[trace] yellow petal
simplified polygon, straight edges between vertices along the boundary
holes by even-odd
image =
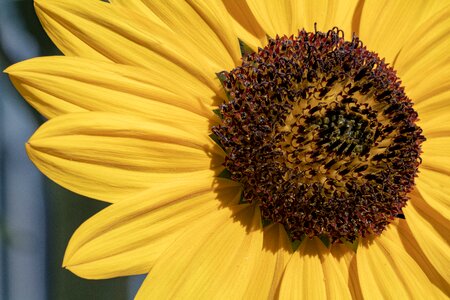
[[[281,279],[283,273],[291,255],[292,255],[291,245],[283,226],[279,224],[274,224],[264,228],[262,249],[258,248],[253,249],[250,251],[256,251],[251,255],[254,256],[252,269],[249,278],[248,286],[243,297],[245,299],[271,299],[275,298]],[[233,275],[237,276],[241,275]]]
[[[240,60],[241,56],[238,41],[238,37],[234,30],[233,21],[221,0],[201,1],[197,0],[181,1],[163,1],[133,0],[129,1],[125,0],[119,0],[114,3],[143,14],[147,18],[172,30],[175,34],[183,37],[183,41],[189,49],[196,48],[200,48],[202,55],[209,55],[216,60],[223,60],[223,58],[231,57],[236,65],[240,64]],[[221,64],[224,70],[231,67],[229,59],[224,64]],[[224,47],[228,52],[224,52]]]
[[[450,229],[450,221],[444,217],[439,213],[435,211],[422,199],[420,195],[413,193],[408,206],[403,209],[409,227],[417,242],[428,259],[434,267],[448,283],[450,280],[450,273],[448,267],[450,263],[450,249],[449,245]]]
[[[356,294],[355,290],[358,288],[352,277],[350,266],[351,260],[356,259],[354,251],[343,245],[333,245],[330,250],[322,251],[322,266],[324,274],[326,280],[325,283],[327,294],[327,299],[349,299]]]
[[[422,94],[435,90],[438,86],[434,85],[430,86],[427,82],[432,83],[436,78],[435,70],[446,69],[444,64],[450,64],[450,58],[447,51],[450,45],[450,5],[430,17],[414,31],[412,31],[408,40],[406,40],[404,46],[397,59],[396,66],[402,79],[407,87],[407,93],[413,95],[416,102],[422,101]],[[422,80],[418,80],[418,74],[425,74],[430,74],[433,81],[429,81],[427,76],[420,76]],[[440,79],[440,84],[448,82],[448,77]],[[428,84],[422,83],[424,79]]]
[[[80,226],[70,240],[64,259],[63,265],[79,276],[86,278],[97,279],[145,273],[149,272],[161,253],[167,249],[175,239],[189,227],[202,220],[206,216],[213,214],[223,206],[239,202],[240,190],[237,184],[230,181],[213,182],[212,178],[208,182],[194,177],[172,186],[157,187],[142,193],[133,198],[113,204],[100,212]]]
[[[355,252],[349,252],[351,253],[346,252],[346,254],[344,257],[348,267],[348,287],[352,296],[352,299],[363,299],[363,295],[361,290],[361,286],[358,274],[357,265],[357,258]],[[345,247],[347,252],[349,250],[348,246],[344,245],[343,245],[339,247]]]
[[[241,64],[241,55],[238,41],[238,37],[234,29],[233,22],[224,5],[221,0],[212,0],[208,1],[198,0],[186,0],[189,4],[196,12],[208,25],[214,32],[228,52],[235,64],[237,66]],[[194,43],[197,44],[198,40],[198,28],[195,28],[192,23],[192,18],[188,18],[188,21],[185,27],[190,29],[195,32],[192,34]],[[211,39],[207,38],[207,44],[211,45]],[[181,11],[184,15],[186,12],[181,6]]]
[[[259,24],[269,36],[274,37],[278,34],[279,35],[288,35],[293,34],[292,29],[292,20],[291,1],[289,0],[271,1],[273,0],[247,0],[248,5]]]
[[[352,34],[351,23],[358,1],[356,0],[345,1],[329,0],[303,0],[301,1],[291,1],[292,11],[292,27],[291,29],[294,34],[300,29],[304,29],[308,31],[314,32],[315,28],[313,24],[317,23],[316,27],[318,31],[326,32],[336,26],[340,29],[344,31],[347,40],[351,40]]]
[[[174,124],[182,127],[202,130],[207,133],[211,124],[207,118],[213,119],[212,106],[212,99],[215,94],[210,89],[189,77],[184,77],[180,74],[155,70],[151,72],[142,68],[97,61],[74,57],[41,57],[22,62],[9,67],[6,71],[10,76],[15,86],[28,102],[46,117],[50,118],[66,113],[86,111],[103,111],[142,116],[151,119]]]
[[[220,3],[212,1],[208,2],[209,7],[204,3],[199,3],[195,1],[184,1],[180,0],[168,1],[150,1],[144,0],[145,6],[163,22],[170,28],[174,35],[182,37],[183,42],[190,51],[197,49],[200,55],[198,58],[204,60],[208,58],[219,66],[226,69],[233,67],[233,58],[236,64],[239,60],[239,50],[237,40],[231,40],[229,34],[232,29],[229,22],[230,20],[226,18],[218,5]],[[164,40],[165,36],[160,38]],[[149,28],[150,32],[153,28]]]
[[[448,120],[450,117],[450,57],[447,52],[450,47],[450,6],[433,16],[413,33],[398,56],[397,68],[405,86],[405,91],[415,104],[414,108],[418,111],[420,119],[419,125],[422,127],[427,138],[436,137],[450,136],[450,126]]]
[[[434,298],[433,292],[437,293],[427,276],[418,264],[408,253],[403,246],[400,240],[392,240],[389,235],[382,234],[382,235],[369,242],[367,241],[357,249],[357,266],[362,293],[365,299],[419,299]]]
[[[439,213],[447,219],[450,220],[450,186],[448,185],[450,178],[448,175],[426,169],[423,167],[420,168],[420,172],[419,176],[416,180],[416,186],[421,195],[428,205],[432,207],[435,211]]]
[[[280,299],[350,299],[351,297],[348,280],[349,276],[348,261],[345,257],[350,250],[339,247],[330,252],[317,237],[311,240],[305,239],[299,249],[291,258],[284,273],[280,289]]]
[[[420,118],[418,124],[423,130],[425,136],[429,141],[433,138],[450,137],[450,122],[447,121],[450,119],[450,89],[442,92],[438,91],[425,100],[414,106],[418,113]],[[444,84],[439,87],[439,89],[449,89],[450,85]],[[447,72],[449,76],[450,79],[450,72]],[[427,141],[424,145],[426,146]]]
[[[447,5],[446,1],[436,0],[432,1],[428,0],[410,1],[371,0],[370,0],[366,0],[364,4],[362,11],[359,35],[362,40],[369,50],[379,53],[380,57],[384,57],[388,63],[394,63],[396,57],[411,35],[424,21]]]
[[[35,4],[37,13],[45,29],[56,45],[68,56],[78,56],[101,60],[109,60],[117,63],[140,66],[152,69],[159,67],[177,72],[189,72],[220,94],[220,83],[216,78],[215,72],[221,71],[224,66],[218,65],[212,61],[197,48],[190,49],[173,31],[156,23],[129,9],[116,5],[111,5],[102,1],[79,0],[75,2],[68,0],[36,0]],[[232,60],[229,65],[233,65]],[[202,60],[202,64],[197,63]]]
[[[422,168],[440,172],[449,176],[450,176],[450,151],[449,153],[450,145],[450,136],[445,137],[437,137],[429,138],[422,146],[423,152],[421,156],[423,160],[422,163]]]
[[[205,136],[142,118],[101,112],[86,112],[59,116],[45,123],[31,138],[26,148],[31,159],[43,173],[59,184],[75,192],[100,200],[113,201],[136,194],[152,186],[170,184],[180,181],[190,176],[198,176],[199,181],[214,176],[214,170],[223,161],[218,156],[221,151]]]
[[[166,27],[168,30],[169,28],[151,9],[147,6],[145,1],[139,0],[108,0],[111,5],[117,5],[127,8],[125,9],[130,9],[134,10],[134,12],[142,14],[144,18],[151,20],[161,26]]]
[[[248,296],[252,298],[259,297],[266,298],[275,287],[283,269],[287,255],[287,236],[278,226],[271,227],[262,232],[259,211],[251,206],[243,209],[233,216],[228,212],[222,212],[201,226],[191,227],[163,254],[151,271],[138,294],[137,299],[180,298],[210,299],[219,296],[224,299],[244,299]]]
[[[189,226],[188,230],[167,250],[155,264],[139,292],[136,299],[185,298],[207,299],[219,293],[222,297],[225,293],[232,293],[237,291],[229,288],[243,287],[241,281],[235,278],[229,278],[229,274],[236,269],[245,271],[247,265],[252,266],[253,254],[249,251],[255,243],[262,246],[262,233],[251,225],[257,223],[258,217],[253,206],[238,205],[230,210],[226,208],[204,219],[193,226]],[[247,282],[247,278],[243,276],[242,281]]]
[[[249,0],[248,4],[259,23],[272,38],[277,35],[285,35],[297,34],[299,30],[303,29],[313,32],[315,28],[313,24],[317,23],[317,30],[326,32],[336,26],[343,30],[351,40],[351,27],[352,19],[358,2],[354,0],[344,2],[321,0],[310,0],[296,1],[286,0],[277,2],[269,0],[262,1],[256,0]]]
[[[424,253],[414,237],[407,223],[411,220],[396,219],[389,228],[382,233],[387,238],[396,242],[400,241],[403,247],[407,252],[421,268],[427,276],[430,281],[435,287],[435,293],[438,295],[450,288],[448,281],[444,278],[438,273]]]
[[[253,15],[246,1],[238,0],[222,0],[225,6],[233,21],[233,26],[238,37],[242,40],[249,46],[256,51],[258,47],[264,47],[267,42],[266,38],[266,34]]]

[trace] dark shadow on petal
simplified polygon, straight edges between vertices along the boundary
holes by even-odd
[[[349,275],[348,286],[349,289],[353,299],[363,299],[363,295],[361,290],[361,286],[359,280],[359,278],[357,268],[357,262],[356,255],[354,255],[349,264],[348,277]]]
[[[360,28],[362,12],[364,5],[365,0],[359,0],[354,12],[352,20],[352,34],[353,32],[356,33],[359,37],[360,32]]]
[[[246,1],[238,0],[225,0],[223,2],[228,12],[233,18],[235,20],[247,31],[261,40],[265,38],[265,32],[259,24],[254,16],[251,11]]]

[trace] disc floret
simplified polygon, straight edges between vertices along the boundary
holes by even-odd
[[[355,35],[351,41],[345,41],[342,31],[336,28],[325,33],[300,31],[297,36],[271,38],[266,47],[244,57],[241,66],[221,74],[224,88],[230,99],[219,107],[223,122],[212,129],[227,153],[224,165],[231,175],[231,179],[243,184],[243,201],[259,204],[263,219],[283,224],[292,240],[316,236],[329,238],[331,242],[351,241],[373,234],[380,234],[396,215],[401,214],[414,181],[420,161],[420,145],[424,140],[421,129],[416,125],[417,115],[396,74],[376,53],[369,51]]]

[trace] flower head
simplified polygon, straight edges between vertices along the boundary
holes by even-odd
[[[341,3],[322,1],[199,0],[175,1],[131,0],[99,1],[41,0],[34,3],[44,28],[65,56],[36,58],[12,66],[6,70],[23,97],[49,120],[27,142],[27,153],[38,168],[52,180],[78,193],[113,204],[88,220],[74,234],[65,253],[64,266],[80,276],[93,279],[149,273],[137,298],[279,298],[283,299],[362,298],[444,298],[449,291],[448,197],[450,110],[448,92],[450,5],[444,1],[415,2],[399,1],[352,1]]]

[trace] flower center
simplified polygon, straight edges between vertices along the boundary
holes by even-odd
[[[395,217],[401,215],[414,181],[420,161],[420,145],[425,139],[416,123],[417,115],[403,89],[395,71],[374,53],[367,50],[355,35],[350,42],[344,40],[342,31],[336,28],[325,33],[300,31],[297,37],[278,37],[271,39],[265,48],[243,57],[242,66],[220,74],[229,101],[220,106],[221,124],[211,129],[227,153],[224,164],[232,179],[243,184],[243,202],[259,204],[264,221],[282,223],[293,241],[315,236],[327,238],[331,243],[354,241],[360,237],[381,233]]]

